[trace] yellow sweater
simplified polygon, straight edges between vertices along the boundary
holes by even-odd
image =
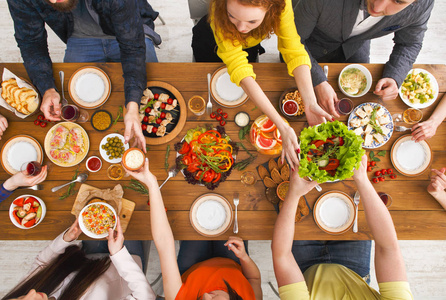
[[[290,76],[293,76],[293,70],[299,66],[305,64],[311,67],[311,62],[307,52],[301,42],[295,26],[291,0],[283,0],[286,2],[285,7],[280,17],[280,25],[278,31],[274,33],[278,36],[278,49],[281,53],[286,64]],[[216,43],[218,47],[217,54],[227,66],[231,81],[239,85],[241,80],[250,76],[256,78],[252,65],[248,63],[247,52],[243,51],[243,45],[238,41],[233,41],[224,38],[221,32],[216,32],[215,28],[213,12],[212,11],[210,24],[213,31]],[[247,40],[247,44],[246,48],[252,47],[260,43],[264,39],[257,39],[250,36]]]

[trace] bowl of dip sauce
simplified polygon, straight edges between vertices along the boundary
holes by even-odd
[[[145,158],[143,151],[137,148],[129,148],[126,152],[125,150],[123,157],[122,162],[127,169],[132,171],[136,171],[140,169],[144,164]]]
[[[241,111],[236,114],[234,120],[237,126],[242,127],[242,128],[248,125],[250,121],[250,116],[245,112]]]
[[[92,156],[88,158],[86,162],[86,166],[88,170],[88,171],[93,172],[97,172],[101,169],[102,165],[102,162],[100,158],[96,156]]]

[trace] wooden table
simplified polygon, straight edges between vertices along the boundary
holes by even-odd
[[[29,240],[52,239],[72,224],[74,217],[70,212],[75,196],[62,200],[57,199],[65,190],[53,193],[49,189],[71,179],[76,167],[64,168],[53,165],[42,191],[15,191],[11,197],[0,204],[0,239],[15,240]],[[389,209],[393,218],[399,239],[417,240],[436,239],[446,239],[446,213],[436,201],[427,193],[426,188],[429,182],[429,171],[415,178],[400,175],[394,180],[387,180],[376,185],[376,190],[387,192],[393,197],[393,203]],[[272,205],[266,200],[262,181],[258,181],[254,186],[246,187],[240,183],[240,171],[233,171],[227,181],[222,183],[216,191],[232,202],[233,191],[238,191],[240,195],[239,216],[239,236],[245,239],[256,240],[271,240],[277,214]],[[199,95],[207,99],[207,87],[206,74],[214,72],[222,64],[210,63],[148,63],[147,68],[148,79],[167,82],[176,87],[182,94],[186,101],[194,95]],[[189,220],[189,210],[192,203],[197,197],[209,191],[205,187],[189,185],[180,173],[162,188],[164,202],[168,210],[167,214],[176,239],[203,239],[191,226]],[[9,206],[14,198],[28,192],[44,199],[47,207],[47,213],[42,223],[32,230],[22,230],[15,227],[11,222],[8,215]],[[295,86],[294,79],[288,76],[285,64],[259,63],[254,66],[259,84],[276,107],[281,94],[285,89]],[[373,239],[367,226],[362,206],[359,205],[359,233],[355,234],[351,231],[339,236],[328,235],[318,228],[311,215],[296,225],[295,239]],[[147,205],[147,197],[130,190],[125,190],[125,198],[136,202],[136,208],[125,235],[126,239],[151,239],[149,209]],[[36,138],[42,145],[48,128],[41,128],[33,125],[36,115],[22,120],[4,109],[0,109],[9,121],[9,127],[0,142],[1,147],[7,139],[16,135],[26,133]],[[117,63],[94,64],[103,69],[110,77],[112,84],[111,98],[101,107],[111,112],[115,117],[119,106],[124,103],[123,81],[121,65]],[[435,138],[428,140],[434,153],[432,167],[437,169],[446,166],[446,127],[444,123],[438,128]],[[163,167],[167,144],[156,146],[150,146],[148,153],[151,169],[161,183],[168,175]],[[228,114],[230,120],[226,126],[227,133],[238,142],[238,128],[233,121],[235,114],[241,110],[248,112],[253,120],[263,113],[249,100],[244,106],[234,109],[224,109]],[[99,188],[112,188],[117,183],[107,178],[106,171],[109,164],[103,160],[104,165],[99,173],[90,173],[87,183]],[[187,123],[179,136],[169,143],[172,149],[174,143],[179,141],[188,129],[208,123],[217,123],[206,114],[198,117],[188,111]],[[429,71],[437,78],[440,88],[439,100],[446,93],[446,65],[415,65]],[[349,179],[341,182],[322,184],[323,191],[340,190],[353,196],[356,189],[353,181]],[[81,124],[88,132],[91,144],[89,155],[99,155],[98,145],[104,134],[92,129],[90,123]],[[68,64],[56,63],[53,67],[55,79],[61,69],[65,72],[65,88],[72,73],[80,67],[93,64]],[[389,156],[392,143],[405,133],[394,132],[392,139],[378,150],[387,150],[386,156],[378,165],[387,168],[392,168]],[[345,64],[329,64],[329,81],[341,97],[337,82],[338,76]],[[367,66],[374,79],[372,90],[383,72],[383,64],[370,64]],[[408,107],[398,99],[384,104],[392,114],[402,111]],[[1,68],[6,67],[18,75],[28,79],[27,74],[22,64],[0,64]],[[379,98],[370,92],[366,95],[354,100],[355,106],[367,101],[379,102]],[[246,169],[255,171],[256,166],[269,160],[269,156],[259,155],[256,161]],[[307,195],[311,208],[321,194],[314,190]],[[306,125],[305,118],[297,122],[291,122],[292,127],[299,133]],[[123,122],[119,122],[105,133],[118,132],[123,133],[124,127]],[[424,120],[430,116],[438,102],[423,110]],[[172,150],[169,157],[170,166],[174,165],[175,154]],[[6,180],[9,176],[2,170],[0,174],[0,181]],[[233,233],[231,229],[218,239],[225,239]],[[128,177],[118,183],[126,185],[131,178]],[[248,156],[241,150],[238,158],[242,159]],[[83,161],[79,166],[80,171],[87,170]],[[250,149],[255,149],[247,140],[243,143]],[[346,121],[348,117],[342,117],[341,121]],[[218,108],[214,101],[214,111]],[[61,83],[56,79],[57,86]]]

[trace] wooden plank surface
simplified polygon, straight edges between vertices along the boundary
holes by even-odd
[[[446,224],[443,208],[425,191],[429,181],[430,171],[415,178],[411,178],[400,175],[394,180],[387,180],[376,185],[377,191],[387,192],[392,196],[393,202],[390,209],[400,239],[446,239]],[[43,198],[48,209],[45,219],[40,225],[31,230],[19,230],[12,225],[8,215],[9,205],[14,198],[25,192],[17,191],[7,200],[0,204],[0,239],[52,239],[71,224],[73,217],[69,213],[74,201],[75,195],[63,200],[57,199],[65,190],[55,193],[50,192],[51,188],[71,179],[77,167],[62,168],[50,163],[50,170],[47,181],[43,182],[44,190],[29,192]],[[233,171],[231,175],[215,192],[221,194],[230,200],[234,191],[240,192],[239,219],[239,235],[246,239],[271,239],[274,223],[277,215],[273,205],[265,199],[263,183],[259,180],[254,186],[246,187],[240,183],[241,172]],[[195,94],[207,98],[206,74],[215,71],[222,64],[208,63],[147,63],[148,80],[165,81],[178,89],[186,101]],[[198,196],[208,192],[207,188],[189,185],[180,173],[163,187],[163,197],[176,239],[203,239],[193,229],[189,222],[189,210],[192,203]],[[257,80],[275,107],[283,90],[295,86],[294,79],[288,76],[285,64],[254,64]],[[151,239],[149,211],[147,204],[148,197],[125,188],[125,197],[136,203],[135,211],[126,233],[126,239]],[[320,230],[310,215],[297,225],[296,239],[371,239],[360,204],[359,234],[348,233],[338,236],[327,235]],[[0,141],[0,148],[8,138],[25,133],[37,139],[42,145],[46,134],[50,127],[42,128],[32,125],[35,115],[22,120],[3,109],[0,112],[9,120],[9,127]],[[109,100],[100,108],[110,111],[115,117],[119,106],[124,104],[122,69],[120,63],[93,64],[103,69],[110,77],[112,84],[112,92]],[[444,124],[438,128],[435,138],[428,141],[433,151],[432,169],[446,166],[446,128]],[[166,145],[150,145],[148,155],[151,162],[151,169],[161,183],[168,176],[164,167]],[[228,134],[237,142],[239,128],[232,122],[235,115],[240,110],[248,112],[253,120],[262,114],[250,100],[241,107],[234,109],[222,109],[229,114],[229,122],[225,127]],[[90,173],[87,183],[98,188],[112,188],[118,183],[124,186],[129,183],[130,176],[118,182],[109,180],[106,175],[106,170],[110,164],[103,160],[103,168],[98,173]],[[116,132],[123,133],[124,125],[121,121],[104,133],[95,132],[89,123],[80,124],[88,131],[91,145],[89,155],[99,155],[99,142],[105,134]],[[187,130],[198,125],[215,124],[215,120],[210,119],[208,115],[197,116],[188,111],[187,122],[181,133],[169,143],[171,147],[182,138]],[[437,79],[440,89],[439,100],[446,92],[446,65],[414,65],[430,71]],[[66,87],[71,75],[79,68],[90,64],[66,64],[59,63],[52,65],[57,87],[61,87],[58,77],[59,70],[64,70]],[[334,190],[341,190],[353,196],[356,189],[354,183],[350,178],[342,182],[322,184],[323,191]],[[405,134],[395,132],[389,142],[376,150],[386,150],[386,155],[378,164],[380,168],[391,168],[390,151],[393,141]],[[337,78],[345,64],[328,64],[329,68],[329,82],[341,98],[342,96],[337,85]],[[408,107],[399,99],[383,103],[391,114],[401,112]],[[0,64],[22,77],[29,78],[22,64]],[[367,65],[374,79],[372,90],[383,71],[383,65],[377,64]],[[383,102],[370,92],[359,99],[353,99],[355,106],[368,101]],[[271,156],[259,155],[255,162],[246,169],[254,172],[256,166],[269,160]],[[311,208],[321,194],[314,190],[306,196]],[[304,117],[296,122],[291,122],[291,126],[298,132],[307,125]],[[425,121],[430,116],[439,101],[423,111]],[[169,157],[169,165],[173,166],[175,162],[175,154],[172,150]],[[249,150],[256,151],[249,141],[242,141]],[[0,181],[6,180],[9,176],[1,170]],[[242,149],[237,158],[242,159],[248,156]],[[79,171],[86,171],[85,162],[79,164]],[[339,119],[345,123],[348,117],[344,116]],[[219,238],[223,239],[229,236],[229,232]],[[214,109],[218,108],[214,101]],[[48,164],[48,158],[43,161]]]

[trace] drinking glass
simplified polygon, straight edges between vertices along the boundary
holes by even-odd
[[[188,102],[188,106],[191,112],[198,116],[204,114],[205,110],[206,103],[204,99],[200,96],[196,95],[191,97]]]
[[[393,114],[392,117],[395,122],[403,122],[403,121],[407,124],[412,125],[417,123],[421,121],[423,116],[423,114],[420,109],[412,108],[408,108],[401,114],[402,113]]]
[[[78,108],[78,107],[74,105],[69,104],[62,107],[62,109],[61,116],[63,120],[71,122],[75,122],[82,123],[87,122],[89,118],[89,114],[86,110]]]
[[[344,98],[336,102],[336,108],[337,112],[343,115],[347,115],[351,113],[353,109],[353,101],[347,98]]]
[[[381,199],[386,206],[386,207],[390,207],[392,203],[392,197],[388,194],[384,192],[378,192],[378,194]]]
[[[246,171],[241,174],[241,182],[246,186],[250,186],[255,184],[257,180],[254,173],[250,171]]]
[[[28,176],[35,176],[39,175],[42,169],[42,167],[40,163],[36,161],[30,161],[32,162],[27,162],[22,165],[21,167],[21,171],[25,173]]]

